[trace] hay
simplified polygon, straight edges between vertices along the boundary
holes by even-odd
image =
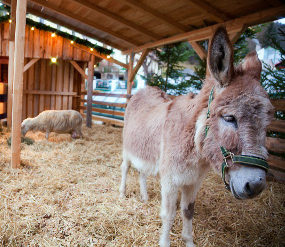
[[[34,144],[34,140],[30,138],[26,137],[21,137],[21,143],[26,143],[24,144],[30,145]],[[9,146],[11,146],[11,138],[10,136],[7,140],[8,147]]]
[[[160,190],[158,178],[148,178],[148,188],[150,199],[148,203],[140,202],[138,179],[137,171],[131,170],[128,178],[127,199],[119,199],[118,189],[120,181],[121,145],[121,129],[108,126],[95,125],[92,129],[83,128],[84,139],[71,140],[70,135],[60,135],[52,134],[48,143],[42,133],[27,135],[36,141],[33,146],[22,144],[22,168],[15,171],[10,169],[9,162],[10,149],[6,142],[9,132],[0,137],[0,245],[5,246],[158,246],[158,242],[161,223],[159,218],[160,200]],[[285,246],[285,219],[284,200],[285,190],[284,185],[270,182],[266,191],[256,199],[247,201],[239,201],[233,198],[225,189],[219,176],[211,173],[205,180],[196,200],[195,215],[193,223],[194,233],[194,242],[200,247],[209,247],[274,246]],[[171,234],[172,246],[184,246],[181,237],[182,222],[179,211]]]

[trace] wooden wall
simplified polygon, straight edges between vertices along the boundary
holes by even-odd
[[[82,77],[72,65],[69,61],[59,59],[57,64],[52,64],[49,59],[41,59],[33,65],[29,70],[24,73],[24,83],[23,106],[23,110],[22,115],[23,119],[36,116],[42,111],[51,109],[59,110],[72,109],[79,110],[80,106],[80,98]],[[26,59],[25,64],[31,59]]]
[[[61,58],[65,60],[88,61],[90,60],[90,54],[80,49],[75,47],[71,44],[69,40],[59,36],[52,37],[51,34],[53,33],[46,31],[37,29],[31,30],[31,27],[27,25],[25,35],[25,57],[30,58],[49,58],[54,57]],[[9,34],[9,22],[0,23],[0,56],[8,56]]]

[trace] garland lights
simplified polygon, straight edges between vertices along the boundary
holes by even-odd
[[[61,31],[57,29],[35,21],[29,18],[26,18],[26,24],[30,26],[32,31],[36,28],[42,30],[47,31],[52,33],[52,37],[54,37],[57,35],[70,40],[71,44],[75,43],[89,47],[92,52],[93,49],[97,51],[101,54],[107,55],[107,58],[110,58],[110,54],[112,54],[114,50],[107,49],[98,45],[94,44],[89,41],[85,39],[82,39],[68,33]],[[7,14],[3,16],[0,17],[0,23],[8,21],[11,23],[10,14],[11,13],[7,12]],[[0,10],[9,11],[11,9],[6,6],[2,5],[1,7],[0,5]]]

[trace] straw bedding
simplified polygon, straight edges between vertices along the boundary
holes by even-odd
[[[9,164],[9,148],[6,141],[10,134],[6,132],[0,136],[0,246],[158,246],[159,233],[161,225],[159,217],[160,201],[160,188],[158,178],[148,178],[148,188],[150,199],[148,203],[141,203],[139,193],[138,176],[137,172],[131,169],[128,179],[126,199],[119,199],[118,189],[120,181],[121,141],[122,129],[110,126],[96,125],[91,129],[83,128],[84,139],[72,140],[69,135],[61,135],[51,134],[49,142],[44,139],[44,134],[38,133],[26,135],[37,141],[32,145],[22,144],[22,168],[17,170],[11,170]],[[230,193],[226,191],[219,176],[214,174],[210,173],[205,180],[196,200],[193,224],[194,232],[194,241],[199,247],[246,246],[285,246],[285,197],[285,190],[284,185],[270,182],[266,191],[260,196],[254,200],[240,201],[233,198]],[[181,237],[182,224],[179,210],[171,234],[172,246],[184,246]]]

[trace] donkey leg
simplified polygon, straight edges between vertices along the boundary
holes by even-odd
[[[162,199],[161,206],[161,214],[160,214],[162,221],[162,230],[159,243],[161,247],[169,247],[170,245],[170,233],[176,213],[176,207],[178,191],[178,186],[177,188],[174,184],[173,186],[168,180],[163,182],[161,182],[161,195]]]
[[[125,156],[123,159],[123,161],[121,165],[121,176],[122,174],[120,189],[119,188],[120,193],[120,197],[123,198],[125,197],[126,185],[127,174],[130,166],[129,163],[129,162]]]
[[[142,201],[147,202],[148,200],[147,186],[147,182],[146,180],[147,178],[145,174],[141,172],[140,173],[139,177],[140,183],[140,189],[141,197]]]
[[[193,244],[192,229],[192,221],[194,213],[194,205],[195,199],[198,189],[199,186],[195,185],[191,185],[187,186],[183,186],[182,188],[181,201],[181,211],[183,222],[182,238],[186,243],[186,247],[195,247],[194,242]]]

